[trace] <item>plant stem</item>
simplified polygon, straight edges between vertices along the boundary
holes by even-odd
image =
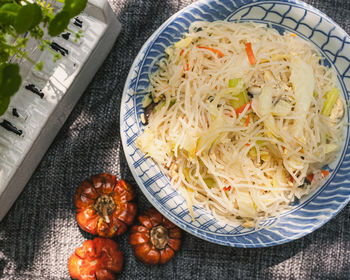
[[[42,44],[51,54],[55,56],[56,54],[45,41],[46,40],[41,39],[43,38],[38,38]]]
[[[17,53],[19,54],[31,63],[34,64],[36,64],[36,62],[30,58],[26,52],[23,52],[19,49],[17,49],[16,52]]]

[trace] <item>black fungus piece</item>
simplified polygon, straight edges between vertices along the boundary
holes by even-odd
[[[29,84],[25,86],[25,90],[26,89],[30,91],[37,95],[41,98],[42,98],[44,97],[44,93],[40,90],[36,88],[34,84]]]
[[[144,115],[144,121],[141,122],[145,125],[149,124],[148,123],[148,121],[149,117],[157,104],[157,103],[152,102],[150,105],[145,108]]]
[[[22,130],[17,129],[13,124],[6,120],[3,120],[3,121],[0,125],[1,126],[7,130],[16,134],[20,136],[22,135]]]

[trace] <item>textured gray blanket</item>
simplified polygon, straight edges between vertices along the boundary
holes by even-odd
[[[144,42],[168,17],[194,1],[187,0],[111,0],[111,6],[124,27],[111,52],[66,122],[22,193],[0,225],[0,279],[69,279],[67,260],[74,249],[90,236],[82,232],[76,223],[73,196],[79,183],[92,174],[110,172],[134,184],[137,190],[139,207],[143,210],[151,205],[136,186],[123,154],[119,131],[119,112],[123,86],[133,61]],[[336,217],[321,228],[299,240],[275,247],[259,249],[245,249],[225,247],[209,243],[185,233],[182,247],[173,260],[163,266],[153,267],[146,266],[135,258],[125,235],[118,239],[125,258],[124,268],[119,279],[298,279],[350,279],[350,206],[348,205]],[[350,34],[350,0],[308,0],[306,2],[325,12]]]

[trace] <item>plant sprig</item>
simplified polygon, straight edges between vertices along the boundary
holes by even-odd
[[[20,58],[24,58],[36,65],[36,68],[40,70],[43,66],[43,62],[36,62],[32,60],[24,50],[29,38],[33,38],[40,42],[39,49],[44,50],[45,48],[50,50],[48,42],[44,39],[45,29],[51,37],[57,36],[66,30],[70,20],[82,12],[85,8],[87,4],[87,0],[57,0],[64,4],[62,9],[56,12],[50,4],[43,0],[36,0],[32,3],[26,0],[22,1],[12,0],[0,0],[0,116],[5,113],[9,105],[11,97],[17,92],[21,84],[22,79],[19,73],[20,68],[18,64],[10,62],[10,58],[15,56]],[[54,53],[53,53],[54,61],[60,58]]]

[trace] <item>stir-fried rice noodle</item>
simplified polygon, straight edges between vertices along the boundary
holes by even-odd
[[[339,93],[335,71],[319,62],[323,60],[312,45],[291,33],[280,34],[275,30],[262,25],[253,24],[220,22],[195,22],[189,27],[189,32],[183,39],[166,49],[166,56],[159,61],[159,70],[150,75],[150,93],[155,106],[148,119],[148,124],[136,142],[139,148],[156,162],[170,176],[172,184],[184,197],[193,216],[193,205],[205,207],[217,218],[234,225],[242,224],[247,227],[256,226],[261,220],[271,216],[276,216],[290,207],[290,203],[313,190],[328,174],[320,169],[334,159],[342,145],[343,122],[340,115],[332,117],[335,105],[329,100],[334,92],[341,115],[345,104]]]

